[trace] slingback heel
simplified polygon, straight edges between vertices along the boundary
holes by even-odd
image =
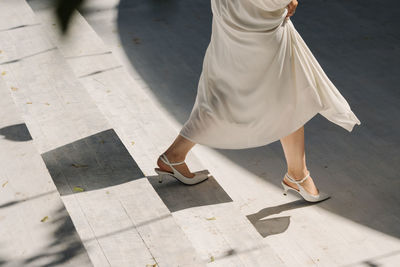
[[[307,176],[300,180],[296,180],[293,178],[287,173],[286,172],[285,176],[290,182],[295,183],[298,187],[299,189],[297,190],[294,188],[285,184],[283,180],[281,182],[283,189],[283,195],[287,195],[288,190],[292,190],[296,192],[301,195],[303,199],[309,202],[317,202],[330,198],[330,197],[331,196],[326,193],[319,190],[318,191],[318,195],[314,195],[305,190],[303,186],[299,185],[302,183],[308,178],[310,177],[310,171]]]
[[[155,170],[159,176],[159,183],[163,182],[163,178],[170,176],[175,178],[181,182],[187,185],[193,185],[201,182],[209,178],[208,177],[209,172],[206,170],[194,172],[195,176],[193,178],[184,176],[180,172],[176,170],[173,166],[185,163],[184,161],[181,162],[171,163],[168,159],[164,152],[160,157],[161,160],[166,164],[170,166],[173,171],[173,173],[166,171],[164,171],[158,168],[155,168]]]

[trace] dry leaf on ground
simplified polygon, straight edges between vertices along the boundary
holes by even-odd
[[[82,192],[85,190],[83,188],[76,186],[73,188],[74,193],[75,192]]]
[[[134,39],[133,37],[133,42],[136,44],[140,44],[141,42],[140,38],[135,37]]]

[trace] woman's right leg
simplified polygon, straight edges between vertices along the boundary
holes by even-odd
[[[180,135],[178,135],[174,141],[166,151],[164,152],[170,163],[181,162],[185,160],[187,154],[190,150],[196,143],[194,143],[186,138]],[[186,164],[185,163],[176,165],[173,167],[183,175],[190,178],[193,178],[195,174],[191,173]],[[168,172],[173,172],[169,165],[165,164],[159,157],[157,163],[157,164],[161,170],[170,171]]]
[[[300,180],[308,174],[308,170],[306,164],[305,154],[304,135],[304,126],[303,126],[297,130],[289,135],[285,137],[280,140],[283,148],[287,163],[287,169],[288,174],[296,180]],[[311,176],[301,184],[309,193],[314,195],[318,194],[318,191],[311,177]],[[284,178],[284,182],[293,188],[298,189],[297,185],[291,182],[286,178]]]

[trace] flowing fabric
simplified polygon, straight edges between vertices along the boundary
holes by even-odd
[[[196,143],[216,148],[229,149],[241,149],[266,145],[282,138],[297,130],[318,113],[330,121],[351,132],[355,124],[361,125],[347,102],[327,76],[295,28],[291,20],[285,18],[288,11],[286,7],[292,0],[210,0],[213,14],[211,39],[205,54],[202,72],[199,80],[195,102],[189,118],[182,127],[180,135]]]

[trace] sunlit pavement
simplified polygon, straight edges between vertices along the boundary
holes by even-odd
[[[48,1],[5,0],[0,5],[0,122],[0,265],[9,266],[347,266],[395,266],[400,258],[399,164],[399,96],[396,63],[399,56],[399,32],[394,30],[400,23],[395,13],[397,3],[391,0],[378,6],[362,1],[302,1],[292,21],[328,75],[346,99],[362,123],[350,133],[317,115],[305,126],[307,165],[318,187],[331,194],[332,199],[311,205],[292,194],[283,197],[280,183],[286,168],[283,152],[279,142],[253,149],[223,150],[196,145],[187,157],[187,164],[193,170],[207,169],[212,176],[206,181],[194,186],[186,186],[171,178],[160,184],[154,170],[157,158],[172,142],[190,113],[194,100],[204,54],[211,32],[211,13],[209,1],[196,0],[174,1],[132,1],[90,0],[75,16],[67,38],[61,38]]]

